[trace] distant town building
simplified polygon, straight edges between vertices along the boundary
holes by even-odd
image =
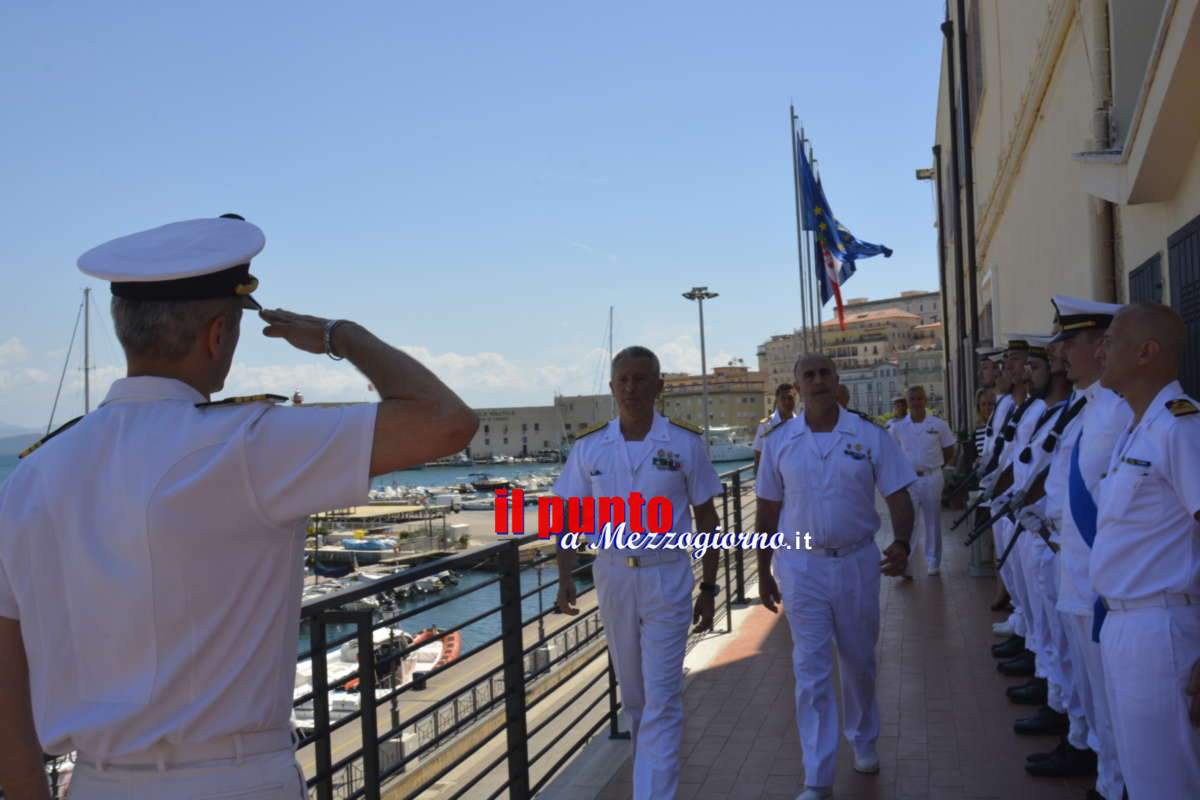
[[[843,369],[839,371],[840,382],[848,388],[850,395],[850,408],[874,416],[880,416],[892,410],[892,399],[903,392],[903,384],[899,369],[894,362],[880,362],[869,366]]]
[[[554,406],[561,418],[564,435],[569,438],[581,431],[601,422],[607,422],[616,416],[614,399],[610,393],[590,395],[555,395]]]
[[[764,398],[764,379],[761,371],[752,371],[746,366],[733,365],[712,368],[707,380],[709,417],[709,427],[734,427],[749,435],[755,431],[758,421],[767,413]],[[703,427],[702,376],[671,373],[664,375],[664,390],[660,404],[663,414]]]
[[[849,371],[864,400],[870,395],[872,404],[881,387],[890,385],[891,376],[871,368],[877,365],[901,363],[901,354],[914,349],[937,350],[937,359],[943,364],[942,347],[941,296],[939,292],[909,290],[896,297],[873,300],[854,298],[845,303],[845,331],[841,330],[836,319],[828,319],[821,326],[823,351],[834,360],[845,384]],[[773,336],[758,348],[759,371],[764,374],[764,392],[768,406],[774,387],[783,382],[792,382],[794,362],[805,352],[804,336],[798,331]],[[931,373],[921,372],[928,392],[938,385],[939,395],[944,394],[945,378],[940,376],[935,382]],[[904,362],[914,376],[913,356],[904,356]],[[896,393],[904,392],[903,364]],[[919,359],[923,363],[929,359],[926,354]],[[868,413],[884,413],[871,411],[855,407]]]
[[[563,425],[556,406],[530,406],[526,407],[487,408],[474,409],[480,421],[479,427],[468,448],[469,455],[473,458],[489,458],[496,455],[519,457],[532,457],[543,451],[560,451],[563,439]]]

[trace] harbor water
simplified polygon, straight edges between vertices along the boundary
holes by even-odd
[[[444,630],[454,627],[471,618],[499,606],[500,598],[498,582],[475,591],[470,590],[497,578],[497,572],[482,570],[468,570],[458,574],[458,584],[445,587],[438,593],[417,595],[397,603],[394,613],[403,613],[451,595],[464,595],[434,608],[419,612],[397,623],[406,633],[414,634],[433,625]],[[522,604],[522,619],[528,621],[535,618],[540,611],[553,607],[557,592],[557,569],[550,563],[540,570],[540,583],[548,585],[540,592],[525,598]],[[499,611],[462,629],[462,651],[466,652],[500,635],[502,630]],[[533,592],[539,584],[538,569],[528,566],[521,573],[522,594]],[[309,650],[308,629],[301,626],[298,657],[305,658]],[[327,632],[327,641],[352,633],[352,627],[331,626]],[[576,576],[576,584],[579,592],[593,585],[590,577]]]

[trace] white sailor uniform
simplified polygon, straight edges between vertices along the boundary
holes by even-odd
[[[693,571],[691,558],[685,550],[619,550],[599,549],[593,568],[602,622],[633,737],[635,800],[668,800],[677,794],[683,727],[683,663],[692,610]],[[701,505],[723,491],[699,434],[657,414],[645,441],[625,441],[617,418],[577,439],[553,491],[558,497],[618,497],[626,501],[635,490],[645,498],[668,497],[673,513],[671,532],[694,531],[690,506]],[[644,508],[638,525],[647,531]]]
[[[79,751],[70,793],[74,800],[134,796],[139,798],[213,796],[235,785],[245,792],[248,764],[263,797],[306,797],[292,750],[290,734],[306,522],[309,513],[366,502],[376,406],[279,409],[263,402],[212,404],[186,383],[156,376],[119,379],[96,410],[25,458],[0,490],[0,616],[20,620],[28,662],[36,729],[44,750],[56,754]]]
[[[996,468],[991,474],[993,483],[1029,442],[1037,425],[1038,420],[1045,408],[1045,403],[1040,399],[1028,398],[1019,406],[1015,405],[997,434],[993,447],[1001,447]],[[1001,578],[1008,589],[1014,609],[1010,617],[1015,633],[1025,637],[1028,632],[1028,590],[1025,584],[1025,574],[1018,568],[1019,560],[1010,558],[1001,569]],[[992,530],[997,554],[1004,553],[1015,531],[1015,522],[1004,517],[993,524]],[[991,513],[996,514],[1005,502],[1004,498],[996,498],[991,504]]]
[[[1128,427],[1133,414],[1125,401],[1097,381],[1077,392],[1088,399],[1079,417],[1078,434],[1060,446],[1067,449],[1068,480],[1063,499],[1062,524],[1059,555],[1058,611],[1062,612],[1077,684],[1088,722],[1089,746],[1098,756],[1097,791],[1107,798],[1120,798],[1123,782],[1108,705],[1105,675],[1099,645],[1092,640],[1093,615],[1096,598],[1088,573],[1091,550],[1080,531],[1079,520],[1083,510],[1073,492],[1069,475],[1076,459],[1088,499],[1094,502],[1118,438]]]
[[[808,786],[833,786],[838,742],[838,711],[832,683],[834,645],[839,658],[846,738],[860,755],[873,751],[880,724],[875,688],[875,648],[879,633],[880,550],[873,540],[880,526],[875,493],[888,496],[911,485],[917,478],[895,441],[881,428],[842,408],[833,432],[812,433],[803,414],[788,420],[767,436],[755,490],[760,498],[782,502],[779,529],[789,537],[810,532],[812,549],[789,549],[776,552],[773,561],[793,642],[796,716]]]
[[[764,436],[784,421],[777,408],[766,418],[761,420],[757,428],[753,444],[753,450],[757,453],[762,451]]]
[[[1160,391],[1135,427],[1121,436],[1100,486],[1096,538],[1090,556],[1090,580],[1109,611],[1099,632],[1109,708],[1120,763],[1131,798],[1200,798],[1200,734],[1188,719],[1189,696],[1185,693],[1193,667],[1200,658],[1200,526],[1195,517],[1200,508],[1200,409],[1175,380]]]
[[[940,566],[942,543],[941,499],[944,479],[942,469],[944,465],[943,449],[954,446],[956,438],[945,421],[928,413],[921,422],[913,421],[911,414],[894,421],[889,430],[917,475],[917,479],[908,489],[924,526],[924,556],[928,567],[934,569]]]

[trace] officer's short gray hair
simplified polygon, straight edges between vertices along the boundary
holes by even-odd
[[[145,358],[160,360],[181,360],[188,354],[207,324],[216,317],[224,315],[231,319],[241,308],[241,298],[227,298],[185,301],[156,301],[134,300],[113,296],[110,304],[117,338],[128,357]]]
[[[625,359],[638,358],[647,359],[651,361],[653,372],[655,377],[659,377],[661,373],[660,363],[658,358],[654,352],[647,348],[642,346],[629,346],[618,352],[614,357],[611,363],[611,372],[615,373],[618,363]]]

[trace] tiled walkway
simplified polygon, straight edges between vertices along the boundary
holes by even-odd
[[[1001,617],[988,610],[994,584],[991,578],[970,578],[966,573],[967,552],[960,533],[947,536],[942,576],[926,577],[918,558],[913,581],[883,580],[878,682],[882,729],[878,745],[882,766],[880,774],[868,776],[853,773],[849,746],[842,740],[835,793],[839,800],[878,798],[882,799],[1031,800],[1085,797],[1090,781],[1030,778],[1021,766],[1029,753],[1052,749],[1058,740],[1045,737],[1017,737],[1011,730],[1012,721],[1037,709],[1009,704],[1003,688],[1022,681],[998,675],[988,647],[997,641],[989,627]],[[686,720],[680,800],[728,798],[732,800],[792,800],[803,788],[803,771],[794,717],[791,641],[786,622],[759,607],[743,622],[713,664],[692,678],[686,692]],[[631,798],[631,761],[626,761],[598,797],[608,800]]]

